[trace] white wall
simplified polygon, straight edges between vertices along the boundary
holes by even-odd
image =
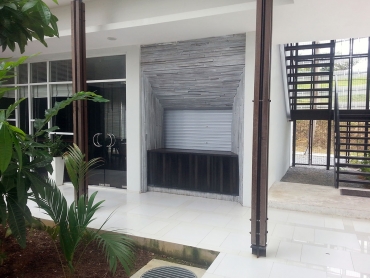
[[[281,69],[281,65],[279,45],[273,44],[272,49],[271,74],[271,92],[270,96],[271,100],[270,111],[270,123],[269,146],[269,172],[268,183],[269,187],[275,182],[280,180],[283,177],[290,165],[291,130],[291,124],[287,119],[286,114],[285,95],[284,97],[283,79]]]
[[[271,73],[271,88],[270,99],[271,97],[270,114],[269,155],[269,172],[268,183],[269,187],[275,182],[280,180],[289,167],[290,163],[291,129],[291,123],[286,119],[284,92],[283,87],[281,70],[279,46],[273,43],[272,50]],[[244,183],[241,203],[245,206],[251,206],[252,164],[253,132],[253,109],[254,87],[255,46],[255,32],[247,33],[246,40],[245,84],[244,121],[244,158],[243,183]]]
[[[370,8],[370,0],[294,0],[294,5],[274,6],[273,35],[273,41],[276,43],[289,43],[311,41],[337,39],[343,39],[353,37],[366,37],[370,36],[370,18],[369,14]]]
[[[142,20],[143,19],[157,17],[162,17],[173,14],[187,13],[207,9],[214,8],[236,4],[240,4],[254,1],[238,0],[185,0],[139,0],[141,1],[133,0],[94,0],[85,2],[86,18],[86,26],[93,26],[128,21]],[[71,25],[70,14],[70,2],[66,5],[60,5],[55,8],[53,4],[52,10],[59,20],[58,25],[60,30],[70,29]],[[103,1],[105,5],[101,5]]]
[[[253,108],[254,86],[254,79],[255,57],[255,32],[251,32],[246,34],[246,44],[245,77],[245,86],[244,109],[244,142],[243,165],[243,184],[244,184],[241,197],[241,202],[243,206],[251,207],[251,198],[252,166],[252,155],[253,129]]]
[[[239,169],[239,202],[242,203],[242,198],[244,190],[243,185],[244,183],[243,178],[243,174],[244,144],[244,108],[245,86],[245,75],[244,71],[243,71],[241,80],[238,87],[237,92],[234,99],[233,108],[232,131],[232,152],[238,154]]]
[[[140,46],[132,46],[128,48],[126,56],[126,76],[127,80],[126,85],[126,104],[127,108],[126,112],[127,148],[127,190],[134,192],[141,192],[141,173],[142,169],[141,164],[141,113],[140,69]]]

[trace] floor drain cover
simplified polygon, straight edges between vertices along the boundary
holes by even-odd
[[[178,267],[170,266],[164,266],[162,267],[158,267],[150,270],[145,273],[140,277],[143,278],[191,278],[197,278],[197,276],[192,272],[186,269]]]

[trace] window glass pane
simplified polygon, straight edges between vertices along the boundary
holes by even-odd
[[[13,69],[9,71],[8,71],[7,75],[9,76],[13,76],[6,79],[2,79],[4,80],[0,81],[0,85],[5,84],[9,85],[10,84],[14,84],[14,69]]]
[[[27,84],[28,82],[28,68],[27,64],[21,64],[20,66],[19,64],[18,71],[18,84]]]
[[[58,126],[60,128],[56,131],[59,132],[73,132],[73,105],[70,105],[65,108],[59,111],[57,115],[58,116],[53,117],[52,121],[52,125],[54,126]],[[59,102],[66,99],[72,95],[72,85],[70,84],[63,84],[59,85],[53,85],[49,88],[51,88],[52,106],[54,106],[56,102]]]
[[[349,82],[349,59],[335,59],[334,66],[334,74],[336,77],[338,82],[337,85],[338,101],[340,110],[341,109],[346,109],[348,108],[348,104]]]
[[[6,93],[5,93],[3,97],[0,100],[0,109],[6,109],[15,102],[15,91],[10,91]],[[13,112],[9,118],[10,119],[15,119],[15,113],[13,110]]]
[[[123,82],[110,82],[108,83],[92,83],[88,84],[88,90],[93,91],[111,101],[106,103],[88,102],[88,110],[89,132],[89,141],[96,133],[113,134],[117,140],[126,140],[126,84]],[[106,136],[107,143],[110,143],[110,138]]]
[[[38,63],[32,63],[31,66],[31,77],[32,83],[42,83],[47,81],[47,67],[46,62],[40,62]]]
[[[19,126],[25,133],[29,133],[29,115],[28,110],[29,112],[28,101],[28,88],[26,87],[19,87],[18,90],[18,95],[19,99],[22,98],[27,98],[23,101],[22,101],[18,107],[19,113]]]
[[[47,109],[47,87],[43,85],[39,85],[41,86],[33,86],[31,87],[32,107],[32,119],[35,119],[44,118],[45,114],[45,110]]]
[[[126,78],[126,64],[124,54],[119,56],[100,57],[94,58],[87,58],[87,66],[86,68],[87,72],[87,80],[93,80],[116,79],[122,79]]]
[[[358,39],[354,39],[353,44],[353,54],[363,54],[368,53],[368,48],[369,38],[356,38]]]
[[[335,49],[335,55],[347,55],[349,54],[350,44],[350,39],[347,39],[343,40],[336,40]]]
[[[352,88],[351,101],[351,109],[365,109],[366,107],[366,97],[367,75],[367,65],[368,59],[366,58],[354,58],[353,60],[352,81],[352,85],[351,90]]]
[[[50,62],[50,77],[51,82],[71,81],[72,81],[72,61],[70,60],[63,60],[61,61],[54,61]]]

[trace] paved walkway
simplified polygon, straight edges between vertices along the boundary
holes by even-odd
[[[267,258],[257,258],[251,254],[250,243],[250,209],[233,202],[206,199],[197,197],[184,196],[152,192],[141,194],[133,194],[121,189],[90,187],[90,193],[99,189],[97,200],[105,200],[103,209],[98,212],[97,219],[92,223],[91,227],[97,227],[115,210],[114,214],[106,226],[107,229],[123,229],[127,232],[139,236],[219,251],[220,253],[203,277],[208,278],[218,278],[225,277],[230,278],[247,277],[260,278],[269,277],[300,278],[311,277],[315,278],[326,277],[370,277],[370,221],[358,219],[269,208],[269,232]],[[60,187],[69,201],[73,200],[73,188],[67,184]],[[33,213],[37,218],[44,215],[36,208],[32,208]]]

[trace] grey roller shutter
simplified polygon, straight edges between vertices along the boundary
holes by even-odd
[[[198,150],[208,150],[231,151],[231,137],[232,115],[232,110],[166,110],[164,116],[164,122],[165,148],[191,149]]]

